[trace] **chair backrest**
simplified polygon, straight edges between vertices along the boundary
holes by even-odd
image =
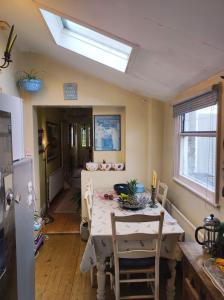
[[[114,252],[114,256],[115,260],[119,260],[119,258],[137,258],[156,257],[156,260],[158,260],[160,256],[161,243],[164,214],[165,212],[161,211],[160,215],[155,215],[151,216],[147,215],[139,215],[121,216],[117,216],[113,213],[111,213],[112,235],[113,248]],[[129,223],[150,222],[155,222],[158,221],[158,232],[150,234],[151,233],[138,233],[134,232],[130,234],[117,234],[116,227],[116,223],[121,222],[119,223],[125,222]],[[119,242],[124,241],[146,241],[146,240],[150,241],[155,240],[154,247],[149,249],[134,249],[132,248],[128,250],[119,250]]]
[[[93,198],[93,196],[89,190],[87,189],[85,192],[84,196],[84,200],[86,205],[88,220],[88,224],[89,230],[91,226],[92,214]]]
[[[93,196],[93,183],[92,178],[90,178],[87,183],[86,185],[86,189],[87,191],[88,189]]]
[[[160,181],[158,181],[158,183],[156,195],[156,199],[161,203],[164,208],[165,206],[167,197],[168,187],[166,184]]]

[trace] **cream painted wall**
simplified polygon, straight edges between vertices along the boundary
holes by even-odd
[[[170,102],[164,106],[164,130],[163,139],[164,143],[163,152],[163,180],[169,185],[168,197],[187,218],[196,226],[203,223],[203,218],[211,213],[213,213],[223,221],[224,221],[224,199],[221,197],[220,202],[221,208],[215,208],[193,193],[188,190],[182,186],[173,181],[172,177],[173,175],[173,161],[174,157],[173,138],[173,127],[172,106]],[[182,93],[175,98],[172,102],[177,102],[190,97],[198,94],[202,92],[210,87],[214,84],[220,82],[221,80],[219,75],[218,75],[211,78],[196,85],[190,89]],[[224,137],[224,115],[223,108],[224,110],[224,105],[222,105],[222,141]],[[221,188],[223,185],[223,174],[221,174]],[[221,162],[223,162],[223,150],[222,152]],[[224,103],[224,97],[221,102]]]
[[[160,180],[162,173],[163,151],[163,147],[165,147],[163,140],[163,136],[161,139],[161,132],[163,132],[164,127],[164,123],[163,121],[164,117],[163,112],[164,106],[164,102],[156,101],[151,101],[148,105],[148,113],[147,126],[148,130],[147,149],[147,156],[148,160],[146,168],[147,168],[147,185],[150,186],[152,179],[152,170],[156,171]]]
[[[27,124],[25,132],[25,148],[30,151],[34,158],[35,183],[38,201],[40,196],[37,148],[34,143],[37,143],[37,131],[36,112],[32,109],[36,106],[50,105],[74,107],[81,106],[101,106],[116,107],[121,106],[125,108],[125,143],[126,153],[125,158],[127,171],[123,172],[125,181],[128,178],[137,178],[145,184],[149,182],[148,176],[152,171],[152,165],[161,170],[161,158],[158,154],[162,151],[161,148],[156,156],[157,150],[155,145],[162,145],[162,128],[156,123],[160,120],[155,120],[155,116],[160,116],[159,110],[162,105],[155,100],[149,99],[144,99],[140,96],[98,79],[71,68],[56,61],[40,55],[30,54],[24,54],[26,57],[26,69],[32,68],[38,71],[44,71],[44,88],[40,93],[32,95],[24,95],[25,101],[25,118],[24,123]],[[65,101],[63,98],[63,82],[78,82],[78,101]],[[102,173],[96,176],[96,180],[103,185],[105,175],[103,171]],[[148,143],[148,135],[153,138],[153,143]],[[148,122],[149,114],[154,121]],[[122,180],[122,176],[118,180]]]

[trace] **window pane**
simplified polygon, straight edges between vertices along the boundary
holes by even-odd
[[[191,180],[204,186],[213,191],[215,190],[215,181],[216,159],[216,137],[198,137],[186,136],[181,138],[180,164],[180,175],[184,176]]]
[[[209,107],[198,110],[184,114],[182,118],[183,122],[183,129],[182,127],[183,132],[187,132],[188,131],[192,132],[197,131],[216,131],[217,123],[217,105],[212,105],[214,106],[209,106]]]
[[[81,130],[81,141],[82,147],[86,147],[87,146],[86,143],[87,138],[86,133],[86,128],[83,127]]]

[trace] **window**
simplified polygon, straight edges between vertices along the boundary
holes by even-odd
[[[85,125],[85,123],[81,128],[81,146],[84,147],[91,147],[91,129],[89,125]]]
[[[82,147],[86,147],[87,145],[87,131],[85,126],[81,128],[81,143]]]
[[[205,96],[203,101],[202,97],[197,103],[198,97],[192,99],[174,106],[175,128],[175,156],[174,179],[199,195],[211,203],[216,203],[216,198],[215,198],[217,174],[216,170],[217,152],[217,126],[218,122],[217,118],[218,114],[217,93],[212,92],[212,97],[213,101],[206,101],[209,100]]]
[[[64,18],[61,17],[43,9],[39,9],[56,43],[57,44],[72,51],[76,53],[103,64],[122,72],[125,72],[133,49],[133,47],[117,39],[112,38],[101,33]]]

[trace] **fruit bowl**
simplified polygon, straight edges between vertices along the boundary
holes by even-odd
[[[149,201],[149,198],[145,195],[137,195],[134,197],[127,197],[126,199],[124,198],[119,197],[118,201],[121,208],[132,210],[138,210],[146,208],[147,205]]]

